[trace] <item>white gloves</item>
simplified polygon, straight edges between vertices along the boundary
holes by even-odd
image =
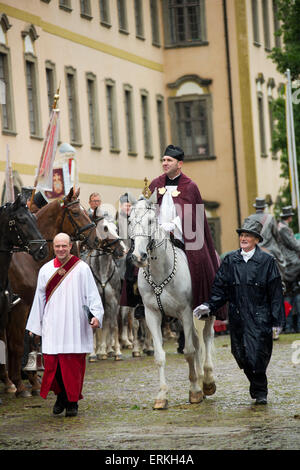
[[[198,319],[205,319],[209,316],[210,312],[210,307],[209,309],[208,305],[202,304],[201,305],[195,308],[193,312],[193,316]]]
[[[173,232],[175,228],[175,224],[171,222],[170,223],[166,222],[161,224],[162,228],[167,232]]]

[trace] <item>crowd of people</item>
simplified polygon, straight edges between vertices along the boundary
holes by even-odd
[[[236,229],[239,237],[240,248],[225,255],[222,260],[216,252],[204,209],[204,205],[197,185],[182,172],[184,153],[182,149],[171,144],[165,150],[162,160],[163,173],[149,184],[151,192],[157,191],[157,201],[159,208],[159,222],[174,244],[185,252],[191,276],[194,315],[196,319],[204,320],[210,315],[214,315],[217,322],[228,323],[227,330],[231,337],[233,355],[250,382],[250,394],[257,404],[266,404],[268,391],[266,370],[271,357],[273,341],[280,332],[300,332],[300,291],[298,279],[300,272],[300,241],[296,240],[289,225],[294,214],[291,207],[284,207],[278,225],[272,215],[264,211],[267,206],[263,198],[257,198],[254,204],[255,212],[245,219],[243,226]],[[71,245],[68,236],[61,234],[54,239],[55,258],[40,269],[36,294],[26,328],[31,332],[42,337],[43,352],[45,359],[45,370],[40,394],[44,399],[52,389],[57,397],[52,413],[59,414],[66,410],[66,416],[77,416],[78,402],[82,397],[82,390],[85,368],[85,355],[93,351],[93,329],[101,327],[104,312],[102,302],[89,267],[81,260],[71,255]],[[131,262],[131,241],[126,238],[128,250],[122,280],[121,306],[142,307],[142,299],[134,289],[137,277],[137,269]],[[120,197],[120,209],[116,222],[120,232],[126,231],[132,203],[130,194],[126,193]],[[92,193],[89,199],[89,211],[90,217],[103,201],[99,193]]]

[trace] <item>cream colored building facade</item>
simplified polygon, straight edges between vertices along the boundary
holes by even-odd
[[[5,158],[8,144],[13,168],[18,172],[24,186],[33,185],[35,172],[40,157],[51,104],[56,89],[60,85],[59,107],[61,116],[60,143],[68,143],[75,149],[82,204],[88,208],[88,195],[95,191],[100,192],[105,203],[116,205],[119,196],[127,191],[139,196],[146,177],[150,180],[161,173],[161,156],[166,145],[170,143],[183,146],[186,155],[184,170],[198,185],[205,204],[218,251],[223,252],[237,248],[235,229],[252,210],[255,197],[270,195],[275,201],[280,184],[280,165],[278,157],[270,152],[272,120],[269,105],[284,79],[267,56],[274,43],[274,20],[272,0],[205,0],[176,2],[172,0],[99,0],[7,0],[0,3],[1,27],[0,36],[1,78],[6,84],[6,104],[2,107],[1,120],[2,132],[0,144],[0,187],[5,179]]]

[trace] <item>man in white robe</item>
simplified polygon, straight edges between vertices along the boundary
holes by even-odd
[[[40,394],[45,399],[51,389],[58,396],[53,409],[53,414],[61,414],[66,408],[66,416],[77,416],[78,400],[82,398],[82,389],[85,370],[85,354],[93,351],[93,329],[101,326],[104,312],[101,298],[89,266],[83,261],[71,254],[72,242],[67,234],[59,234],[54,238],[53,245],[56,258],[48,262],[40,269],[35,296],[28,320],[26,329],[35,334],[42,337],[42,349],[45,367]],[[85,309],[88,308],[93,317],[90,322]]]

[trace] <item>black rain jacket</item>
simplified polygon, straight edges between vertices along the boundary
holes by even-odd
[[[212,289],[211,297],[208,303],[212,313],[228,302],[229,306],[228,316],[231,339],[231,350],[240,368],[248,368],[257,372],[265,372],[271,357],[273,343],[272,326],[282,326],[285,318],[284,307],[284,302],[281,277],[274,257],[262,250],[257,246],[254,255],[245,263],[240,250],[229,253],[224,259],[216,275]]]

